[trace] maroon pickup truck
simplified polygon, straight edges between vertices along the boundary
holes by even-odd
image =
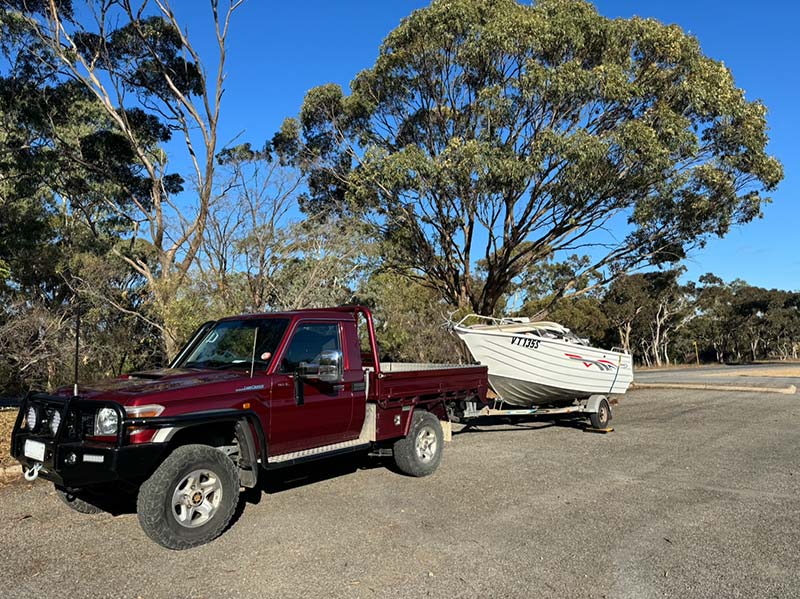
[[[39,476],[53,482],[61,498],[78,512],[95,513],[121,493],[135,493],[139,522],[149,537],[167,548],[183,549],[206,543],[221,534],[232,517],[242,487],[254,488],[268,470],[353,451],[373,451],[392,456],[397,469],[411,476],[431,475],[441,461],[443,442],[450,437],[450,415],[486,401],[487,369],[482,366],[380,363],[370,310],[360,306],[229,317],[202,325],[167,369],[135,373],[82,388],[76,396],[69,388],[52,395],[33,393],[24,398],[12,436],[11,452],[21,463],[29,481]]]

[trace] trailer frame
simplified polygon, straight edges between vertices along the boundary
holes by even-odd
[[[609,423],[613,417],[608,397],[604,395],[593,395],[586,398],[576,399],[573,404],[567,406],[519,408],[521,407],[504,408],[505,403],[500,396],[494,395],[491,403],[481,404],[477,401],[469,400],[464,403],[463,415],[459,418],[465,425],[478,418],[491,417],[557,416],[576,415],[583,415],[589,418],[594,430],[613,430],[606,426],[596,426],[595,419],[603,410],[607,410],[607,417],[602,420]]]

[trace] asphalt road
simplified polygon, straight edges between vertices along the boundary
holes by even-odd
[[[85,516],[63,507],[45,482],[13,484],[0,489],[0,559],[3,597],[306,597],[747,597],[800,597],[800,396],[640,389],[627,394],[615,411],[615,432],[606,436],[543,424],[489,426],[455,436],[437,473],[427,479],[406,478],[369,462],[356,469],[356,462],[319,463],[314,469],[296,470],[273,482],[220,539],[206,546],[183,552],[166,551],[145,538],[133,514]]]

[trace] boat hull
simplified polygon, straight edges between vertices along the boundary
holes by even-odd
[[[541,338],[537,336],[490,331],[474,331],[464,327],[455,327],[455,332],[465,343],[476,361],[488,367],[490,387],[506,403],[525,407],[563,403],[597,394],[624,394],[634,378],[631,355],[553,339]]]

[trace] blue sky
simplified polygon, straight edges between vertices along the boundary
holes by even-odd
[[[667,1],[597,0],[595,4],[601,13],[610,17],[644,16],[679,25],[697,37],[707,55],[726,62],[749,99],[761,99],[769,109],[770,151],[784,163],[785,179],[764,210],[764,218],[735,230],[722,240],[711,240],[706,248],[695,252],[686,263],[688,278],[695,279],[705,272],[713,272],[727,281],[739,277],[754,285],[800,290],[800,252],[794,250],[800,235],[800,207],[795,199],[799,192],[800,122],[797,109],[800,72],[800,52],[795,28],[800,20],[800,4],[788,1],[768,0],[758,3],[735,0],[675,0]],[[279,126],[284,117],[296,115],[308,88],[328,82],[338,83],[346,88],[356,72],[373,64],[382,38],[413,10],[429,3],[417,0],[311,0],[290,2],[267,0],[247,0],[235,17],[231,32],[222,135],[224,141],[244,131],[242,139],[262,144]],[[197,0],[174,0],[173,7],[202,51],[205,28],[205,3]]]

